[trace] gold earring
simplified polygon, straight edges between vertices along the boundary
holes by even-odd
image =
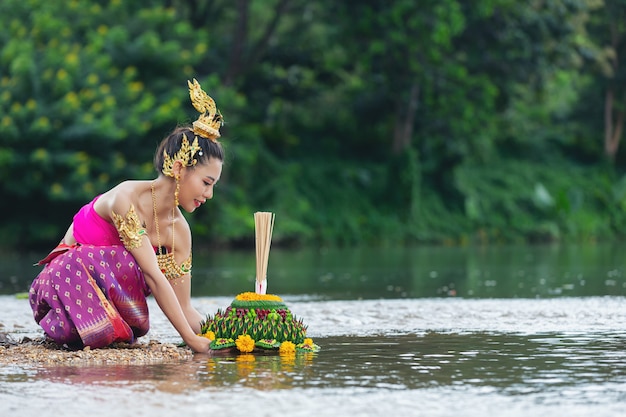
[[[180,187],[179,181],[179,177],[178,174],[175,178],[176,183],[175,198],[175,206],[178,207],[179,205],[179,201],[178,199]]]

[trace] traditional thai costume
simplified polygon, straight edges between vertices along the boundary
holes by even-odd
[[[86,205],[74,216],[73,231],[77,244],[70,246],[61,244],[39,263],[45,266],[31,285],[29,297],[35,320],[44,330],[47,336],[60,344],[89,346],[95,348],[107,346],[115,342],[132,342],[149,331],[148,308],[146,298],[150,293],[141,270],[132,255],[123,244],[116,226],[103,219],[93,208],[97,198]]]
[[[116,342],[133,342],[136,338],[146,334],[149,329],[148,309],[146,298],[150,293],[142,272],[129,250],[141,246],[146,229],[139,220],[132,203],[125,216],[112,212],[113,225],[101,217],[93,208],[97,198],[83,207],[73,218],[73,234],[77,244],[70,246],[61,244],[38,264],[45,265],[30,287],[29,298],[36,322],[44,329],[46,335],[58,343],[76,346],[104,347]],[[217,110],[214,100],[205,93],[196,79],[188,83],[191,102],[200,113],[199,119],[193,122],[194,139],[191,143],[183,133],[179,150],[173,156],[164,151],[162,173],[176,180],[175,203],[172,214],[173,220],[178,202],[179,179],[174,173],[173,166],[178,160],[186,167],[193,167],[197,162],[195,155],[202,156],[202,149],[198,143],[199,137],[215,142],[220,136],[219,129],[223,123],[222,114]],[[158,245],[155,249],[158,266],[168,281],[175,281],[191,272],[191,253],[181,265],[177,264],[174,255],[174,231],[170,252],[160,245],[155,192],[153,182],[152,193],[156,234]]]

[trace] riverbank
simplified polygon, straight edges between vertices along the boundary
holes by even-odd
[[[85,348],[80,350],[72,350],[41,338],[31,339],[27,337],[19,341],[15,341],[5,334],[0,332],[0,365],[52,365],[56,366],[73,365],[140,364],[170,363],[189,359],[194,356],[191,349],[168,343],[163,343],[153,340],[148,342],[131,344],[117,343],[108,348],[96,349]]]
[[[72,350],[47,340],[42,329],[34,322],[28,300],[14,296],[0,296],[0,303],[3,307],[3,313],[0,319],[0,365],[41,366],[133,364],[142,365],[179,362],[192,358],[194,354],[189,347],[181,346],[182,340],[161,311],[152,297],[148,299],[151,328],[147,335],[138,339],[134,344],[118,343],[106,348]],[[195,305],[202,311],[211,311],[215,308],[212,300],[194,300]]]

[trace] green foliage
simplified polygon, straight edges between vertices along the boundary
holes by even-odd
[[[213,202],[189,217],[196,245],[253,244],[254,211],[276,212],[275,242],[281,244],[390,244],[400,242],[445,242],[608,238],[622,235],[626,225],[626,187],[619,165],[626,152],[618,153],[615,165],[607,165],[603,156],[604,86],[615,88],[615,116],[623,109],[623,24],[624,0],[556,0],[521,2],[513,0],[335,1],[278,0],[239,2],[201,2],[151,0],[143,2],[73,0],[58,2],[4,0],[0,5],[0,196],[5,223],[0,226],[0,236],[5,244],[35,245],[56,242],[79,206],[123,179],[154,177],[150,161],[156,145],[168,131],[196,116],[188,101],[185,81],[195,76],[215,99],[226,120],[222,135],[228,158]],[[619,35],[616,44],[610,44],[609,26]]]
[[[46,223],[52,221],[68,226],[70,213],[66,211],[89,199],[125,178],[151,176],[150,159],[158,138],[186,116],[182,105],[186,93],[183,89],[171,89],[170,77],[177,79],[183,87],[186,79],[195,75],[192,67],[198,60],[198,53],[207,48],[206,42],[184,22],[177,21],[174,11],[160,6],[145,8],[119,1],[98,3],[80,0],[66,2],[24,1],[6,0],[0,6],[0,97],[1,129],[0,138],[0,155],[2,159],[0,199],[13,202],[11,206],[4,206],[3,215],[17,220],[21,225],[8,241],[30,241],[48,236]],[[51,213],[45,204],[32,204],[38,201],[53,203],[64,209],[62,213]],[[28,225],[38,225],[33,231]],[[53,228],[58,236],[61,230]]]
[[[621,219],[613,223],[611,217],[605,215],[615,204],[622,205],[624,196],[613,188],[611,178],[603,169],[578,167],[553,161],[549,164],[503,159],[483,166],[469,165],[459,167],[455,173],[456,183],[464,198],[466,216],[471,221],[470,230],[477,230],[479,239],[490,241],[508,241],[523,238],[540,241],[558,240],[566,237],[584,241],[611,237],[623,227]]]

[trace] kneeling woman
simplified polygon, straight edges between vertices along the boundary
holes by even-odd
[[[187,345],[196,352],[208,352],[210,340],[198,335],[202,316],[191,304],[191,230],[179,207],[191,213],[213,196],[214,187],[221,175],[224,152],[219,140],[222,118],[213,101],[195,80],[189,86],[192,103],[201,114],[191,127],[178,128],[161,142],[155,156],[155,167],[160,174],[153,181],[129,180],[96,197],[76,214],[59,246],[39,264],[45,266],[31,285],[29,297],[35,320],[55,342],[73,347],[104,347],[116,342],[132,342],[149,331],[147,296],[152,294],[162,310]]]

